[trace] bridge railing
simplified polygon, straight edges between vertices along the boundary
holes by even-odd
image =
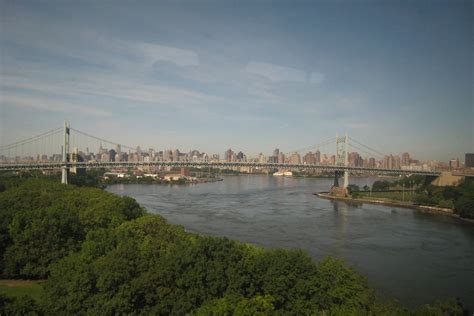
[[[396,174],[440,175],[440,171],[414,170],[394,169],[380,168],[358,167],[333,165],[315,164],[301,164],[279,163],[240,162],[229,162],[225,161],[207,162],[171,161],[153,161],[149,162],[139,161],[102,162],[96,161],[89,161],[87,162],[52,162],[24,163],[0,164],[0,170],[17,170],[40,169],[59,169],[64,167],[69,168],[83,168],[87,169],[96,168],[108,168],[158,167],[205,167],[226,168],[247,167],[271,169],[298,169],[311,170],[334,171],[348,171],[352,173]]]

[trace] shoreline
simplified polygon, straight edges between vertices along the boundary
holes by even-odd
[[[454,213],[452,209],[443,208],[431,206],[423,205],[416,205],[406,202],[389,201],[372,199],[359,198],[343,197],[330,195],[329,192],[317,192],[312,194],[324,199],[344,201],[348,202],[352,202],[365,203],[378,205],[393,206],[412,209],[427,213],[438,214],[449,216],[469,223],[474,224],[474,219],[470,219],[461,217],[457,214]]]
[[[110,182],[112,183],[106,182],[101,183],[105,186],[121,184],[141,184],[148,185],[146,184],[163,185],[184,185],[193,184],[208,183],[219,182],[225,180],[222,178],[196,178],[195,180],[191,181],[186,181],[182,182],[176,181],[158,181],[160,182],[154,181],[149,182],[143,181],[136,181],[130,182],[124,181]]]

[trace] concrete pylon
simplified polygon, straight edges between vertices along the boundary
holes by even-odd
[[[339,166],[344,167],[348,167],[348,146],[349,138],[347,132],[346,132],[344,136],[340,138],[337,133],[336,136],[336,165]],[[344,175],[343,188],[347,188],[347,187],[349,183],[349,172],[346,170],[344,170]],[[336,173],[336,177],[337,177],[339,173]]]
[[[345,148],[344,153],[345,151],[344,166],[347,167],[348,167],[348,135],[346,131],[345,136]],[[349,183],[349,173],[346,169],[344,172],[344,180],[343,187],[346,188],[348,187]]]
[[[67,184],[68,182],[68,168],[66,165],[67,161],[68,163],[69,145],[69,133],[70,135],[69,126],[67,122],[68,121],[64,121],[64,136],[62,150],[62,163],[63,161],[62,174],[61,183],[63,184]]]

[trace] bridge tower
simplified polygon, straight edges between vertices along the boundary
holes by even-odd
[[[342,166],[347,167],[348,165],[348,144],[349,138],[347,132],[346,132],[344,136],[339,137],[337,133],[336,136],[336,165],[338,166]],[[344,170],[344,177],[343,188],[347,188],[349,180],[349,174],[347,170]],[[340,173],[336,171],[336,178],[338,177]],[[335,183],[337,183],[336,180]]]
[[[69,136],[70,134],[69,125],[66,120],[65,122],[64,120],[64,136],[62,150],[62,161],[64,165],[63,164],[62,171],[62,176],[61,183],[63,184],[67,184],[68,182],[68,175],[69,169],[66,165],[69,159]]]

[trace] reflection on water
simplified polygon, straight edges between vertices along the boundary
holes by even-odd
[[[223,236],[268,247],[296,247],[305,249],[317,260],[329,255],[341,258],[369,277],[369,282],[384,296],[397,298],[408,306],[423,303],[450,296],[460,297],[473,308],[474,304],[474,225],[447,216],[428,214],[403,208],[325,200],[314,196],[313,192],[328,191],[333,179],[309,179],[250,175],[246,176],[228,176],[221,182],[192,185],[116,185],[108,187],[108,191],[133,197],[151,212],[163,215],[170,223],[182,225],[188,230],[214,236]],[[361,186],[372,183],[376,178],[355,178],[351,181]]]

